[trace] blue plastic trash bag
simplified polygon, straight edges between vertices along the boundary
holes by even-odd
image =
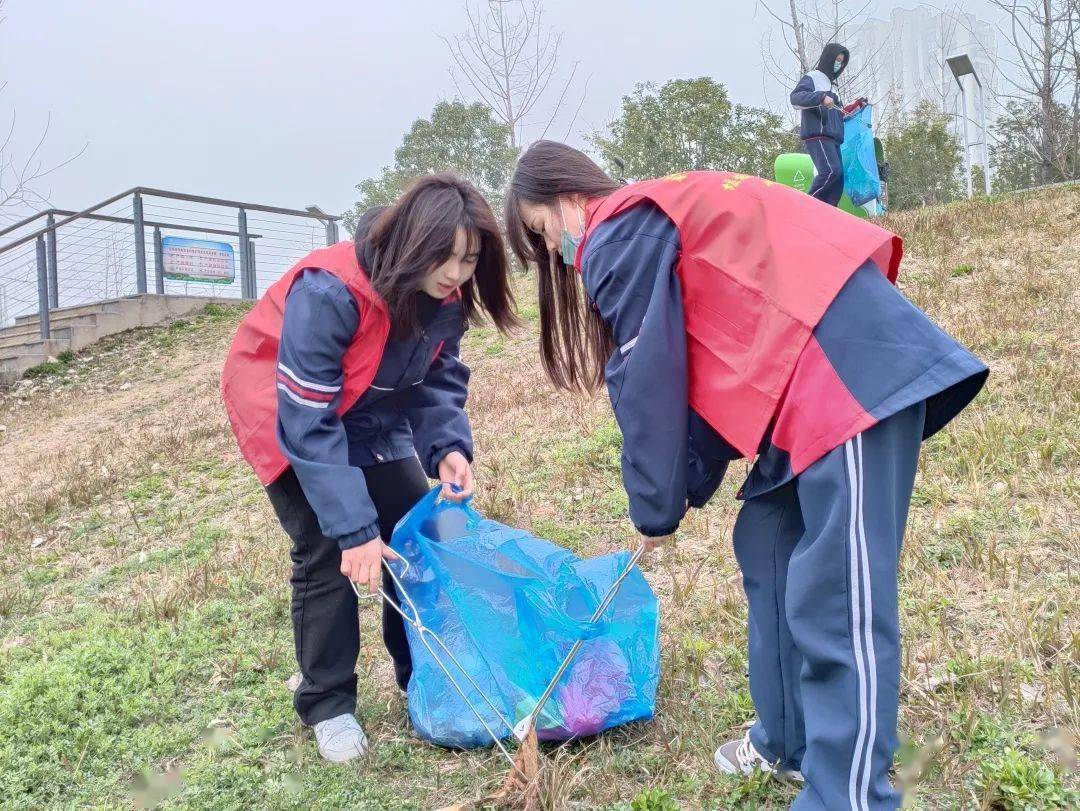
[[[878,198],[881,193],[879,176],[872,131],[872,105],[867,104],[844,121],[844,140],[841,146],[841,150],[844,172],[844,188],[855,205],[863,205]]]
[[[529,715],[569,649],[579,638],[586,641],[535,722],[539,739],[558,740],[591,735],[614,726],[653,717],[659,673],[658,603],[640,570],[635,568],[622,584],[614,600],[597,623],[588,622],[607,590],[626,566],[631,553],[623,552],[582,560],[553,543],[484,518],[469,505],[438,501],[438,488],[419,502],[397,525],[390,546],[409,564],[390,563],[403,591],[402,612],[410,618],[415,608],[420,620],[439,640],[405,622],[414,671],[408,686],[408,706],[411,723],[421,736],[443,746],[469,748],[493,744],[492,733],[500,739],[510,737],[514,723]],[[439,665],[441,660],[468,698],[468,704]]]

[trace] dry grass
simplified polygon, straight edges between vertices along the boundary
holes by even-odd
[[[361,711],[377,750],[363,765],[333,770],[318,761],[310,735],[295,722],[284,683],[294,668],[288,622],[287,544],[257,483],[236,453],[217,395],[217,374],[238,313],[214,309],[183,325],[125,335],[81,355],[69,368],[0,394],[0,760],[0,794],[15,807],[168,803],[180,807],[296,806],[431,807],[492,795],[506,765],[488,751],[451,754],[412,738],[369,609],[362,615]],[[1009,789],[1034,791],[1031,807],[1051,807],[1075,781],[1057,766],[1077,740],[1080,642],[1076,615],[1080,468],[1080,329],[1080,189],[1068,189],[894,216],[889,224],[907,238],[901,285],[908,295],[993,367],[988,389],[958,421],[926,447],[903,559],[901,604],[905,641],[900,777],[915,808],[1008,807]],[[744,599],[730,544],[739,468],[710,507],[686,520],[678,548],[645,564],[646,574],[663,601],[663,674],[656,721],[546,752],[541,807],[666,808],[783,807],[793,795],[775,782],[722,779],[710,766],[713,747],[753,717],[745,680]],[[480,509],[588,555],[633,545],[618,475],[619,438],[604,398],[582,401],[555,394],[542,378],[536,356],[535,307],[523,282],[523,304],[532,328],[510,341],[482,328],[471,331],[464,351],[475,373],[470,409],[477,437]]]

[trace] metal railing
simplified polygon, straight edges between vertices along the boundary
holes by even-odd
[[[207,296],[213,298],[255,300],[307,251],[338,241],[338,218],[313,206],[300,210],[137,186],[80,211],[50,208],[0,229],[0,263],[0,327],[37,315],[41,338],[50,338],[49,310],[150,292],[147,231],[153,260],[153,293]],[[167,272],[165,241],[173,232],[215,238],[229,247],[236,259],[232,273],[226,278],[210,280],[182,279]]]

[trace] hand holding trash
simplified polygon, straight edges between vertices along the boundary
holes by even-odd
[[[842,108],[845,121],[860,111],[865,106],[869,105],[869,100],[865,97],[860,97]]]
[[[448,500],[458,502],[466,500],[474,494],[474,478],[472,468],[466,457],[460,451],[452,451],[441,460],[438,465],[439,478],[442,483],[442,497]]]
[[[381,563],[383,559],[394,560],[400,557],[377,537],[359,546],[348,549],[342,551],[340,570],[348,579],[360,585],[366,585],[371,594],[376,594],[381,583]]]

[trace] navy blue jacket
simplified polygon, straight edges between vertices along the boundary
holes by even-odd
[[[459,356],[460,342],[467,326],[460,301],[439,302],[420,293],[421,334],[389,339],[372,385],[343,416],[336,415],[337,397],[326,408],[289,395],[286,390],[278,389],[278,439],[325,534],[345,549],[365,543],[380,534],[376,511],[368,492],[361,468],[417,455],[430,478],[438,478],[437,464],[455,449],[472,461],[473,442],[469,422],[464,411],[470,372]],[[311,268],[298,276],[286,300],[278,361],[310,388],[312,383],[328,392],[343,382],[341,360],[359,325],[358,307],[343,282],[327,271]]]
[[[600,223],[584,245],[581,273],[587,294],[613,333],[617,347],[606,367],[606,381],[615,416],[623,436],[622,470],[631,519],[642,535],[659,536],[674,532],[689,506],[702,507],[715,492],[730,461],[740,455],[688,405],[688,373],[681,287],[675,267],[679,251],[679,235],[672,221],[652,203],[642,202]],[[987,368],[910,303],[870,261],[850,278],[813,333],[842,382],[864,409],[880,421],[922,400],[927,403],[924,437],[930,436],[946,424],[970,402],[986,380]],[[740,496],[748,499],[780,486],[794,478],[788,455],[767,434]]]
[[[844,139],[843,113],[840,99],[830,79],[821,70],[812,70],[803,77],[790,94],[790,104],[801,110],[800,123],[800,137],[804,140],[815,138],[829,138],[841,144]],[[826,96],[831,96],[835,102],[832,108],[823,107],[823,101]]]
[[[617,347],[606,367],[607,388],[623,438],[622,470],[631,519],[640,532],[651,537],[667,535],[676,529],[688,506],[702,507],[720,484],[729,461],[740,455],[688,406],[685,333],[680,282],[674,268],[680,245],[676,228],[662,211],[650,204],[641,204],[599,225],[587,241],[582,263],[582,279],[589,297],[612,330]]]

